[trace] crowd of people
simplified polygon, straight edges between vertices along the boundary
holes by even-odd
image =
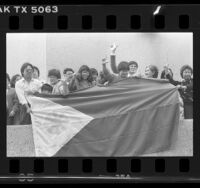
[[[113,73],[111,73],[107,67],[107,65],[109,62],[108,58],[102,59],[102,70],[98,72],[95,68],[88,67],[87,65],[82,65],[76,73],[72,68],[65,68],[63,71],[63,75],[64,79],[61,79],[61,74],[60,70],[56,69],[52,69],[48,71],[48,81],[40,80],[40,72],[38,67],[34,66],[30,63],[25,63],[20,67],[21,75],[19,74],[14,75],[11,79],[7,73],[7,92],[6,96],[7,108],[7,125],[16,125],[31,124],[31,116],[30,118],[31,109],[30,105],[27,101],[26,96],[30,94],[41,93],[49,95],[61,95],[65,96],[72,92],[74,92],[96,86],[105,87],[111,84],[127,78],[145,78],[158,79],[159,71],[156,65],[150,65],[146,66],[144,74],[139,71],[139,64],[135,61],[121,61],[117,66],[115,54],[117,47],[114,43],[111,47],[110,64]],[[183,109],[183,115],[185,119],[193,119],[193,69],[189,65],[185,65],[181,67],[180,71],[181,81],[177,81],[173,79],[173,72],[169,65],[165,65],[160,75],[160,79],[167,79],[172,84],[178,88],[180,96],[180,102]]]

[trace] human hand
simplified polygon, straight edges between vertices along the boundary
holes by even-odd
[[[182,86],[181,84],[181,89],[186,90],[188,88],[186,86]]]
[[[177,86],[178,89],[182,89],[185,90],[187,87],[186,86],[178,85]]]
[[[118,44],[117,46],[114,42],[110,47],[111,51],[111,54],[115,54],[116,48],[117,50]]]
[[[136,73],[134,77],[137,78],[142,78],[142,74],[140,73]]]
[[[107,64],[108,62],[108,60],[107,55],[106,57],[102,59],[102,64]]]
[[[12,110],[9,115],[9,117],[13,117],[15,114],[16,113]]]
[[[169,74],[170,73],[169,68],[169,64],[165,64],[164,67],[165,74]]]
[[[109,81],[106,82],[102,85],[107,86],[109,85]]]
[[[32,113],[32,111],[30,107],[27,107],[27,112],[28,114]]]

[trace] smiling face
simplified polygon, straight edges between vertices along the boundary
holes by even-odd
[[[133,74],[135,74],[136,73],[138,68],[135,64],[131,64],[130,66],[129,64],[129,72]]]
[[[182,76],[183,74],[183,79],[188,80],[190,80],[191,79],[192,73],[190,69],[186,69],[184,70]]]
[[[152,71],[151,70],[149,66],[148,65],[145,69],[145,77],[148,78],[153,78],[154,72]]]
[[[82,79],[84,79],[84,80],[88,79],[89,75],[89,72],[87,70],[83,70],[81,73]]]

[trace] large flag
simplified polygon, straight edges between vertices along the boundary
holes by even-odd
[[[33,112],[31,115],[36,156],[41,156],[45,157],[50,156],[138,156],[145,154],[164,151],[170,149],[174,142],[177,136],[177,128],[179,124],[179,105],[178,92],[177,88],[172,85],[165,80],[160,80],[137,78],[130,78],[105,87],[100,87],[96,86],[92,88],[73,93],[66,97],[56,96],[49,96],[41,95],[28,97]]]

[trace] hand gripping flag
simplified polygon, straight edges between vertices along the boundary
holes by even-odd
[[[179,105],[178,92],[177,88],[172,85],[165,80],[134,78],[130,78],[105,87],[100,87],[96,86],[92,88],[72,93],[66,97],[41,95],[28,97],[33,112],[31,115],[36,156],[50,157],[51,156],[136,156],[167,150],[172,146],[177,136],[177,128],[179,124]]]

